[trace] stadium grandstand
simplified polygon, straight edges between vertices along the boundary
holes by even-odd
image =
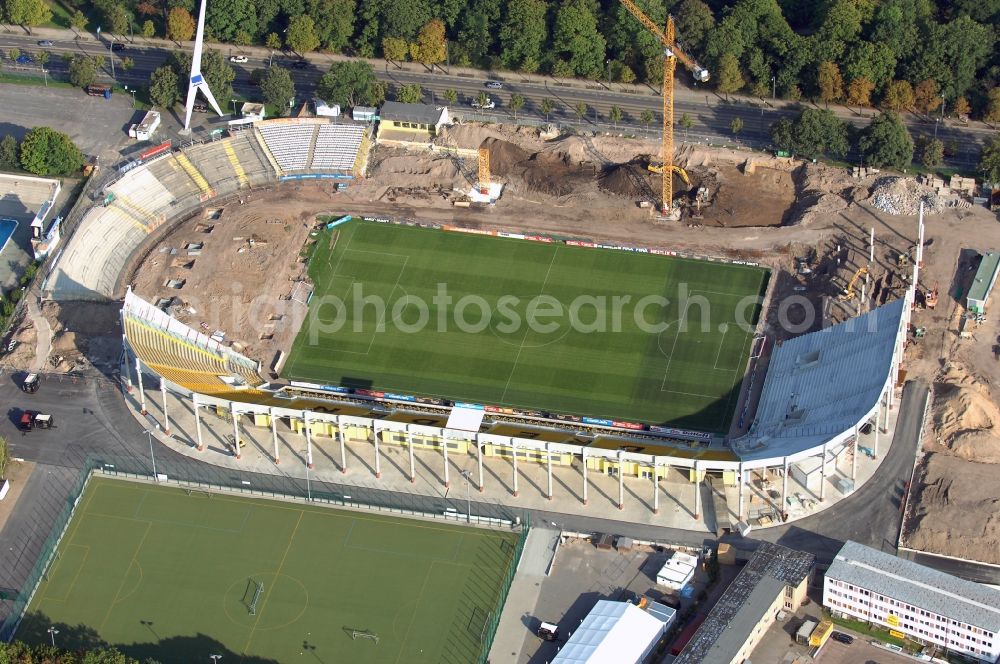
[[[166,223],[186,219],[210,199],[238,196],[241,191],[277,185],[281,180],[308,177],[360,178],[367,159],[367,124],[332,124],[326,119],[280,119],[257,123],[253,128],[219,140],[190,145],[179,150],[167,151],[122,173],[104,188],[102,201],[85,212],[78,228],[58,257],[42,288],[46,298],[58,300],[102,300],[121,296],[121,276],[131,258],[138,253],[153,232]]]
[[[581,470],[583,502],[587,502],[588,470],[619,478],[619,506],[625,505],[624,477],[651,481],[654,513],[659,513],[659,480],[675,470],[697,484],[708,474],[717,475],[737,496],[732,509],[738,520],[751,520],[755,511],[746,507],[751,471],[781,477],[780,506],[771,506],[777,518],[789,518],[789,478],[825,500],[828,478],[838,471],[838,457],[850,451],[852,482],[856,476],[859,429],[874,416],[877,429],[883,413],[888,417],[907,325],[909,295],[849,321],[787,341],[775,350],[750,432],[722,447],[705,448],[695,441],[654,440],[635,432],[602,431],[591,437],[553,439],[526,437],[518,419],[490,413],[469,430],[448,428],[445,419],[452,407],[435,408],[381,398],[330,393],[317,386],[263,383],[254,363],[182,324],[129,291],[123,311],[125,336],[136,362],[192,396],[193,411],[205,408],[231,413],[237,437],[240,425],[270,427],[275,440],[274,460],[280,459],[274,426],[282,419],[291,431],[305,435],[310,463],[314,444],[339,443],[344,465],[347,461],[344,443],[371,445],[378,460],[379,444],[405,446],[410,452],[410,477],[414,477],[413,449],[432,450],[442,454],[444,482],[448,482],[448,454],[473,455],[478,459],[480,489],[484,487],[483,457],[503,459],[512,465],[514,494],[518,485],[518,462],[548,466],[548,496],[553,492],[552,466],[575,466]],[[694,491],[693,515],[702,513],[701,491]]]

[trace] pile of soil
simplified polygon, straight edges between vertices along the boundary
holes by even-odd
[[[605,170],[598,180],[598,186],[604,191],[611,194],[631,199],[647,199],[655,196],[654,192],[658,191],[659,187],[650,176],[655,174],[649,172],[644,164],[637,160],[629,163],[615,165]]]
[[[938,441],[947,447],[952,454],[965,460],[991,464],[1000,464],[1000,437],[996,429],[1000,422],[1000,409],[992,400],[986,388],[965,371],[961,365],[955,363],[935,386],[934,425]]]
[[[996,468],[989,464],[970,462],[948,454],[937,453],[926,456],[926,462],[920,470],[917,493],[911,501],[913,508],[905,544],[912,548],[1000,565],[1000,497],[996,493]]]
[[[428,158],[404,153],[395,155],[390,159],[382,159],[370,170],[373,177],[388,177],[400,182],[401,185],[425,186],[446,185],[454,185],[465,180],[454,159],[447,157]]]
[[[834,169],[820,164],[805,164],[792,172],[798,191],[797,199],[788,220],[788,225],[807,224],[818,218],[824,218],[828,215],[846,209],[854,199],[855,194],[850,182],[846,182],[838,169]],[[861,188],[862,196],[867,196],[867,190]]]
[[[491,172],[502,178],[516,179],[522,182],[527,190],[555,197],[568,196],[577,188],[593,179],[593,169],[579,164],[569,153],[562,151],[540,152],[532,154],[510,142],[494,138],[487,138],[481,146],[489,150]]]

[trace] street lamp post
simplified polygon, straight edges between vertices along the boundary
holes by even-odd
[[[467,492],[467,523],[471,523],[471,477],[469,471],[465,470],[460,470],[460,473],[466,482]]]
[[[136,91],[133,86],[132,90],[127,85],[123,87],[127,91],[131,92],[132,96],[132,107],[135,108],[135,104],[136,102],[135,97]]]
[[[773,102],[776,98],[776,76],[772,76],[772,100]]]
[[[607,86],[610,91],[611,76],[611,72],[610,65],[611,59],[606,59]]]
[[[238,117],[237,116],[236,104],[238,100],[234,98],[235,99],[231,99],[232,105],[233,103],[234,113],[234,119]]]
[[[935,118],[934,132],[934,136],[935,140],[937,136],[938,127],[940,123],[941,119],[939,118]]]
[[[209,655],[209,657],[213,662],[215,664],[221,659],[222,659],[222,655],[216,654],[211,654],[213,655]]]
[[[111,63],[112,75],[113,80],[115,80],[114,56],[113,45],[116,36],[111,36],[109,43],[109,58]]]
[[[50,635],[52,647],[55,648],[55,635],[60,632],[54,626],[50,626],[47,631]]]
[[[157,477],[157,473],[156,469],[154,452],[152,440],[153,436],[153,430],[148,429],[144,430],[147,435],[149,441],[149,445],[152,467],[154,482]],[[159,425],[157,424],[155,428],[159,430]]]

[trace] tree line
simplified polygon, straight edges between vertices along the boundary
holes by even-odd
[[[655,23],[664,25],[668,12],[674,16],[683,47],[712,71],[711,85],[719,92],[815,99],[865,106],[878,104],[892,110],[969,115],[1000,123],[1000,56],[995,48],[1000,28],[1000,0],[638,0],[638,4]],[[661,44],[616,0],[213,0],[207,7],[206,32],[211,39],[236,45],[260,45],[304,53],[319,49],[351,55],[506,70],[656,85],[662,78],[663,62]],[[162,37],[183,41],[193,38],[195,0],[69,0],[75,27]],[[36,4],[45,0],[2,0],[7,20],[26,25],[45,17]]]

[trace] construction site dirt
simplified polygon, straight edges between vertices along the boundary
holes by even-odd
[[[330,184],[287,184],[254,193],[249,203],[222,208],[201,254],[189,268],[170,252],[197,240],[199,225],[213,222],[204,216],[183,222],[146,249],[148,258],[127,278],[142,296],[155,300],[178,298],[170,311],[197,329],[224,330],[241,351],[267,364],[276,352],[287,349],[295,330],[294,317],[284,312],[266,330],[252,327],[243,308],[254,294],[294,303],[296,285],[302,277],[300,253],[318,214],[368,215],[494,230],[523,231],[659,248],[761,263],[775,270],[766,330],[775,341],[838,322],[902,295],[908,283],[917,235],[916,216],[887,214],[871,203],[877,175],[855,180],[846,169],[742,151],[685,144],[679,147],[675,161],[686,169],[691,185],[674,176],[676,195],[688,201],[680,222],[658,218],[659,176],[646,169],[659,144],[622,136],[572,135],[545,141],[534,128],[466,124],[447,128],[434,140],[435,150],[376,146],[367,176],[338,191]],[[960,365],[973,382],[986,388],[980,396],[995,405],[1000,368],[995,356],[1000,330],[989,318],[966,339],[957,334],[964,305],[955,295],[973,254],[1000,249],[1000,226],[995,215],[982,207],[939,207],[928,217],[918,302],[932,289],[941,293],[937,307],[915,311],[913,323],[924,335],[911,338],[904,364],[909,379],[955,383],[954,367]],[[908,541],[944,554],[982,560],[983,551],[1000,551],[1000,533],[983,537],[997,527],[986,505],[958,520],[951,515],[970,510],[952,491],[924,503],[906,530]],[[951,457],[948,463],[925,463],[920,479],[933,487],[945,468],[952,482],[971,481],[997,462],[996,455],[970,455],[949,444],[950,429],[942,441],[928,440],[926,452]],[[505,185],[495,205],[457,206],[477,184],[476,149],[489,150],[491,178]],[[974,424],[976,448],[993,448],[1000,439],[993,416]],[[950,537],[920,535],[927,528],[947,528]],[[701,203],[689,195],[703,186],[708,191]],[[166,285],[174,278],[186,279],[182,289]],[[213,303],[210,308],[193,305],[194,300]],[[233,297],[236,282],[242,295]]]

